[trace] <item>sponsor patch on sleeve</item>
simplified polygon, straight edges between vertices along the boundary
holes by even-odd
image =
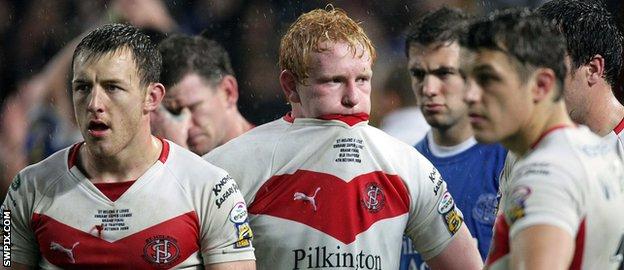
[[[236,230],[237,236],[237,240],[234,245],[234,248],[243,248],[251,246],[251,241],[253,237],[253,233],[249,225],[248,220],[248,214],[245,202],[237,202],[232,208],[229,215],[229,220],[234,223]]]
[[[531,193],[531,189],[527,186],[520,185],[514,188],[511,193],[505,207],[504,212],[508,220],[510,225],[521,218],[525,216],[525,202]]]
[[[237,224],[235,225],[237,230],[238,238],[234,245],[234,248],[243,248],[248,247],[251,245],[251,241],[253,237],[253,233],[250,227],[248,222],[243,222],[245,223]]]
[[[458,230],[463,222],[463,218],[457,211],[452,195],[447,191],[443,195],[438,205],[437,210],[442,216],[449,232],[454,235]]]

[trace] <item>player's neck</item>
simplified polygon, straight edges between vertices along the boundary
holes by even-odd
[[[517,133],[502,141],[503,146],[518,156],[522,157],[538,144],[541,139],[549,132],[555,128],[565,126],[573,126],[575,125],[568,115],[563,101],[559,101],[555,105],[544,108],[541,110],[534,110],[530,119]]]
[[[621,121],[624,117],[624,106],[620,103],[618,101],[609,88],[597,93],[589,105],[590,106],[586,113],[585,120],[583,124],[588,126],[592,131],[600,136],[605,136],[613,130]]]
[[[437,127],[432,127],[432,134],[434,143],[441,146],[453,146],[458,145],[464,142],[473,136],[473,131],[471,126],[467,117],[463,119],[454,125],[450,127],[441,128]]]
[[[227,134],[226,135],[226,140],[222,144],[241,135],[246,132],[253,128],[253,125],[246,120],[237,110],[233,115],[232,119],[231,119]]]
[[[115,154],[108,156],[95,154],[87,147],[82,147],[79,156],[80,164],[87,177],[94,183],[103,183],[122,182],[135,180],[144,174],[156,161],[159,157],[162,150],[162,142],[148,133],[147,136],[137,134],[125,147]]]

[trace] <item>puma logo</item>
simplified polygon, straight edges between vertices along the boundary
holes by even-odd
[[[321,189],[320,187],[317,187],[316,191],[315,191],[313,196],[308,196],[305,194],[300,192],[296,192],[295,191],[293,200],[300,200],[309,202],[312,204],[314,211],[317,211],[317,207],[316,205],[315,198],[317,194]]]
[[[64,253],[68,256],[71,263],[75,263],[75,261],[73,253],[74,248],[79,245],[79,242],[74,243],[71,249],[66,248],[59,244],[55,242],[51,242],[50,245],[50,249],[54,251],[58,251]]]

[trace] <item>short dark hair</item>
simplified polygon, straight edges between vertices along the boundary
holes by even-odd
[[[184,76],[190,73],[196,73],[205,79],[211,82],[220,82],[225,75],[230,75],[235,76],[228,53],[220,44],[213,40],[200,36],[174,35],[162,41],[158,48],[163,58],[161,81],[167,88],[180,81]]]
[[[161,57],[155,46],[147,35],[139,29],[133,26],[124,24],[107,24],[92,31],[82,39],[75,49],[72,60],[72,71],[74,61],[78,55],[84,56],[88,59],[96,58],[110,52],[114,52],[124,48],[129,49],[132,53],[137,70],[139,76],[143,85],[158,81],[160,75],[161,61]]]
[[[412,43],[419,43],[423,45],[429,45],[435,43],[443,43],[457,41],[461,38],[462,33],[469,24],[470,16],[460,9],[445,7],[436,10],[428,12],[424,16],[412,23],[408,30],[405,45],[405,53],[408,58],[409,56],[409,49]]]
[[[554,0],[542,5],[537,11],[546,18],[555,22],[566,38],[568,52],[575,68],[588,63],[597,54],[601,55],[605,60],[605,79],[612,87],[616,84],[622,63],[622,47],[623,39],[622,34],[618,28],[613,17],[603,5],[602,1]]]
[[[460,42],[462,46],[474,51],[484,49],[500,51],[508,55],[514,64],[522,82],[526,81],[531,73],[535,68],[542,67],[552,69],[555,74],[559,88],[554,100],[559,100],[562,94],[563,81],[566,75],[566,68],[564,60],[566,52],[564,38],[555,25],[538,14],[525,9],[510,9],[499,11],[495,11],[485,18],[472,23]]]

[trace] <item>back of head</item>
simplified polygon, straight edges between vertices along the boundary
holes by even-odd
[[[368,52],[374,61],[375,57],[375,50],[370,40],[358,23],[348,17],[346,13],[342,10],[329,6],[325,9],[316,9],[302,15],[290,26],[286,34],[282,37],[280,47],[279,64],[281,70],[288,70],[292,72],[300,83],[309,76],[309,64],[311,52],[321,52],[327,49],[321,46],[325,42],[335,43],[336,42],[342,42],[346,43],[351,51],[355,54],[358,46],[362,46]]]
[[[144,85],[154,82],[158,82],[161,68],[161,57],[155,45],[151,42],[150,38],[139,29],[133,26],[122,24],[108,24],[95,29],[85,36],[77,46],[74,52],[72,62],[72,70],[74,62],[79,55],[86,58],[87,60],[96,59],[105,54],[115,52],[121,50],[129,50],[132,54],[141,82]]]
[[[414,43],[418,43],[425,46],[437,43],[445,44],[454,42],[459,40],[463,32],[468,25],[470,17],[461,10],[456,8],[442,7],[440,9],[427,13],[409,27],[408,30],[405,46],[405,53],[409,58],[409,47]]]
[[[166,87],[170,87],[182,80],[184,76],[192,73],[196,73],[206,80],[217,83],[226,75],[234,75],[229,55],[221,45],[215,41],[199,36],[174,35],[161,42],[158,48],[163,57],[162,66],[162,71],[160,80]]]
[[[537,11],[546,18],[555,22],[566,38],[567,46],[567,50],[572,60],[573,68],[577,68],[588,63],[596,55],[601,55],[605,60],[604,66],[605,70],[605,80],[612,86],[616,84],[622,63],[622,47],[623,39],[622,34],[617,27],[615,20],[603,5],[601,1],[573,0],[553,0],[542,5]]]
[[[552,69],[556,76],[559,87],[555,100],[561,98],[563,82],[566,74],[566,69],[564,60],[565,54],[565,40],[554,24],[546,20],[538,14],[526,9],[509,9],[491,13],[487,18],[472,23],[460,42],[462,46],[474,51],[483,49],[499,51],[507,55],[516,68],[521,81],[525,82],[533,71],[537,68],[547,68]]]

